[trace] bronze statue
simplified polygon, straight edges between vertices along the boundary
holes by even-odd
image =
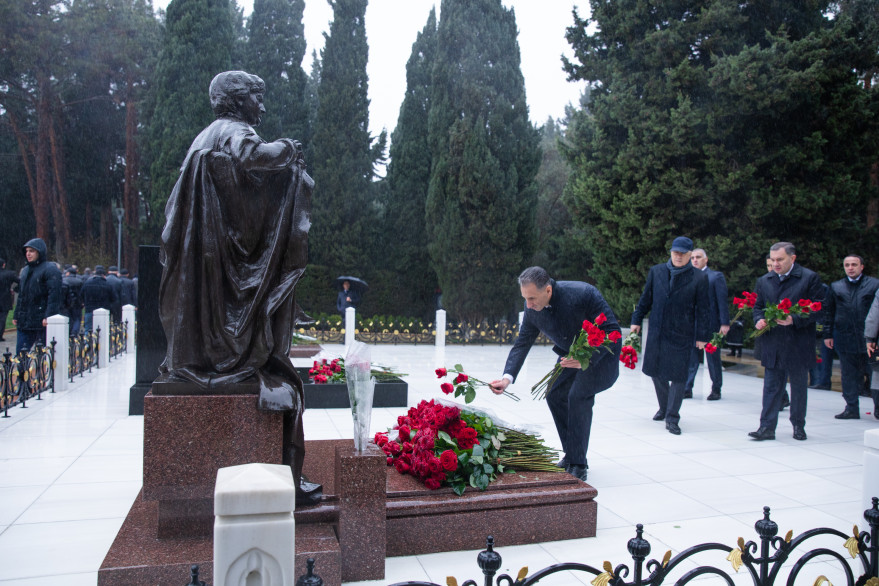
[[[210,84],[210,101],[217,119],[196,137],[187,154],[179,178],[166,205],[166,222],[162,235],[160,259],[164,268],[159,293],[160,315],[167,338],[167,353],[160,370],[173,378],[191,382],[207,395],[231,384],[259,381],[259,409],[288,412],[284,428],[289,440],[286,457],[293,468],[294,478],[299,481],[304,453],[302,414],[304,407],[302,383],[288,357],[295,312],[294,288],[306,268],[312,180],[305,171],[301,144],[286,138],[269,143],[260,138],[252,128],[260,123],[265,85],[261,78],[238,70],[218,74]]]

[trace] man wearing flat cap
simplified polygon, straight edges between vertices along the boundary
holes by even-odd
[[[692,347],[703,348],[711,336],[709,314],[708,279],[704,272],[697,270],[691,263],[693,244],[691,238],[680,236],[672,242],[670,259],[665,263],[654,265],[649,271],[646,284],[631,319],[632,332],[640,332],[643,320],[650,313],[650,320],[642,363],[642,372],[653,379],[659,408],[652,419],[666,422],[666,429],[675,436],[680,434],[680,409],[688,376],[689,359]]]

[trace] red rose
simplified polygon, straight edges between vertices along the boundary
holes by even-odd
[[[708,354],[712,354],[716,352],[718,348],[714,345],[710,343],[707,343],[704,348],[705,350]]]
[[[387,434],[381,432],[377,432],[374,437],[374,443],[380,447],[385,445],[388,441]]]
[[[600,313],[594,320],[594,324],[596,325],[600,325],[606,322],[607,318],[605,314],[604,313]]]
[[[463,373],[459,373],[455,379],[455,381],[454,379],[455,384],[460,384],[468,381],[469,377],[465,374]]]
[[[407,464],[403,459],[398,459],[393,464],[396,470],[401,474],[405,474],[409,472],[411,468],[409,464]]]
[[[452,384],[447,382],[441,384],[441,389],[443,393],[447,394],[451,394],[454,392],[454,388]]]
[[[596,347],[601,345],[604,341],[606,337],[605,331],[598,330],[589,334],[588,338],[588,342],[590,346]]]
[[[777,308],[787,313],[790,308],[792,305],[791,301],[787,298],[785,298],[780,301]]]
[[[386,462],[388,466],[392,466],[394,461],[394,459],[392,456],[388,456],[387,458],[387,462]]]
[[[453,471],[457,469],[457,456],[453,450],[445,450],[440,456],[440,461],[444,470],[449,471]]]
[[[441,484],[440,482],[433,478],[428,478],[423,482],[427,488],[431,490],[436,490],[440,488]]]
[[[442,378],[446,376],[447,374],[447,369],[445,368],[437,368],[435,371],[437,378]]]
[[[800,299],[799,301],[798,299],[798,305],[801,307],[811,306],[811,301],[808,299]]]
[[[411,439],[411,430],[406,424],[399,426],[398,430],[399,438],[404,441]]]
[[[390,451],[390,453],[395,455],[400,453],[402,449],[399,443],[398,443],[394,441],[389,441],[386,446]]]
[[[819,357],[816,357],[816,363],[820,364],[821,363],[823,362],[823,359]]]
[[[414,447],[412,443],[410,442],[403,442],[402,447],[403,452],[406,453],[410,453],[413,451]]]
[[[614,343],[621,339],[622,336],[620,331],[616,330],[613,330],[607,334],[607,339]]]
[[[820,301],[816,301],[811,304],[811,310],[814,311],[821,311],[822,307],[822,303]]]

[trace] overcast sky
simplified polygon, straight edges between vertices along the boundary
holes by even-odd
[[[584,84],[567,82],[559,57],[564,53],[570,57],[573,53],[564,38],[565,28],[573,22],[571,11],[576,5],[581,16],[588,14],[588,0],[502,0],[504,5],[515,9],[522,68],[531,120],[541,125],[549,116],[561,118],[568,103],[576,103]],[[385,127],[390,133],[395,126],[406,87],[405,65],[410,55],[413,42],[426,23],[430,9],[436,5],[439,12],[439,0],[370,0],[366,14],[366,29],[369,46],[368,66],[371,132],[376,135]],[[329,24],[332,20],[332,10],[326,0],[306,0],[304,21],[307,50],[303,65],[307,73],[310,69],[312,49],[320,50],[324,41],[322,33],[329,31]],[[252,10],[253,0],[237,0],[247,17]],[[164,8],[170,0],[153,0],[156,8]]]

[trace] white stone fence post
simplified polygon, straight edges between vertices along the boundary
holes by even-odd
[[[54,315],[47,318],[46,345],[49,350],[51,350],[52,340],[56,342],[54,350],[55,354],[54,359],[55,363],[54,376],[54,391],[59,392],[67,389],[69,380],[68,375],[69,353],[69,318],[62,315]]]
[[[435,326],[436,330],[435,343],[436,348],[444,348],[446,341],[446,334],[445,332],[447,324],[447,320],[446,311],[442,309],[436,311]]]
[[[353,307],[347,307],[345,313],[345,345],[347,349],[355,340],[356,316],[356,309]]]
[[[135,331],[136,309],[133,305],[127,304],[122,307],[122,319],[123,323],[127,322],[127,334],[126,353],[132,353],[135,349]]]
[[[93,331],[100,328],[100,335],[99,340],[100,352],[98,362],[98,368],[105,368],[109,366],[109,339],[110,313],[108,309],[98,308],[93,311],[93,323],[92,325]]]
[[[214,586],[244,586],[257,585],[294,586],[296,582],[295,569],[295,486],[290,466],[284,465],[253,463],[218,469],[214,498]]]

